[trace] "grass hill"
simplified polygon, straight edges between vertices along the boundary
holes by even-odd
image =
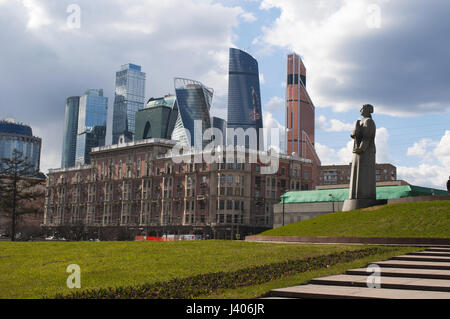
[[[419,202],[392,204],[365,209],[342,212],[331,213],[314,218],[284,226],[261,233],[260,235],[273,236],[325,236],[348,237],[407,237],[436,238],[450,238],[450,201],[434,201],[432,202]]]

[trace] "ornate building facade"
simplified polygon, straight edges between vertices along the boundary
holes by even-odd
[[[120,227],[133,228],[136,234],[201,234],[208,238],[237,238],[271,228],[273,224],[273,204],[279,202],[281,194],[289,190],[299,190],[303,181],[301,171],[312,165],[311,160],[295,158],[282,155],[271,160],[278,160],[278,170],[273,174],[262,174],[264,166],[259,163],[249,163],[249,150],[243,155],[246,163],[240,163],[236,158],[240,154],[232,153],[234,160],[229,160],[230,154],[226,153],[226,160],[210,163],[203,160],[194,162],[194,157],[200,154],[183,154],[184,162],[172,154],[173,141],[164,139],[149,139],[96,148],[91,152],[91,164],[75,168],[54,169],[49,171],[46,190],[44,226],[51,227],[81,225],[101,228],[110,227]],[[191,163],[187,163],[186,159],[191,159]]]

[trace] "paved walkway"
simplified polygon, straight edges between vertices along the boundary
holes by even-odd
[[[312,298],[316,299],[323,298],[360,298],[405,299],[450,299],[450,248],[442,248],[434,247],[422,252],[411,253],[394,257],[386,261],[380,261],[371,263],[380,266],[379,288],[368,288],[368,281],[374,278],[374,273],[362,268],[347,270],[346,274],[313,279],[308,284],[272,290],[269,298]],[[371,281],[374,285],[378,282]]]

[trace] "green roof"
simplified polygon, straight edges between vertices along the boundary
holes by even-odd
[[[285,193],[280,197],[285,199],[285,203],[301,203],[320,202],[343,201],[349,199],[349,188],[342,188],[338,189],[325,189],[305,191],[293,191]],[[382,186],[376,187],[377,197],[378,200],[399,198],[420,196],[439,195],[448,195],[447,191],[429,188],[410,185],[403,185],[399,186]]]

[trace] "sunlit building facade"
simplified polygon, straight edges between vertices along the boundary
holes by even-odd
[[[302,172],[304,179],[302,186],[303,190],[313,189],[318,183],[320,160],[315,150],[314,142],[315,140],[315,107],[306,89],[306,69],[301,58],[298,54],[292,53],[287,56],[287,71],[286,94],[286,118],[285,120],[286,134],[285,138],[287,155],[295,154],[300,157],[312,160],[314,164],[311,170]]]

